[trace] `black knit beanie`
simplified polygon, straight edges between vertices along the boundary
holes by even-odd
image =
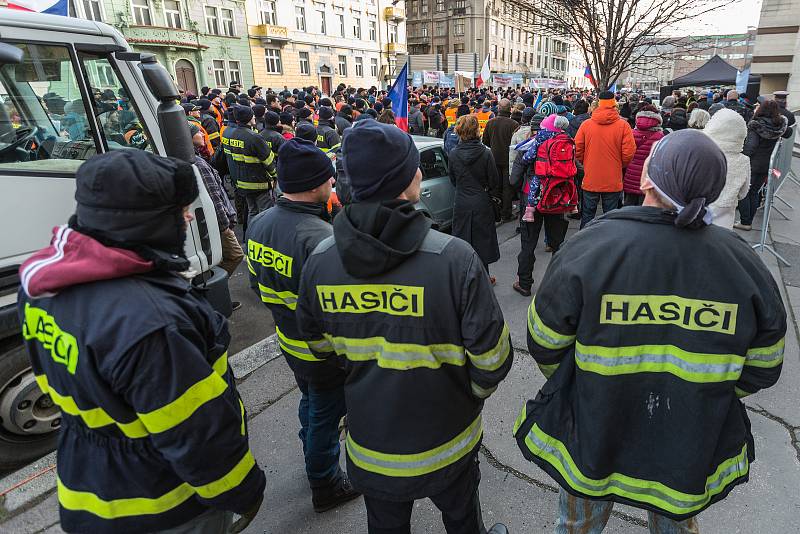
[[[295,137],[282,144],[278,152],[277,166],[278,183],[282,192],[289,193],[297,193],[311,190],[321,185],[334,176],[334,168],[330,159],[312,142],[301,138]]]

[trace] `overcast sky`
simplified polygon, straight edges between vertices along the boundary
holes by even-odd
[[[720,34],[745,33],[749,25],[757,28],[762,0],[740,0],[733,2],[729,5],[706,15],[694,23],[687,24],[687,33],[697,35],[704,34]]]

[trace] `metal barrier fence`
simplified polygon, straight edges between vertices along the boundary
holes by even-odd
[[[771,215],[774,210],[787,220],[790,218],[774,204],[777,199],[792,210],[793,206],[779,195],[779,191],[788,180],[800,187],[800,181],[792,169],[792,163],[794,144],[794,138],[780,139],[773,150],[770,161],[770,168],[765,186],[765,198],[762,227],[759,243],[753,245],[753,249],[762,251],[766,250],[772,254],[787,267],[792,265],[771,246],[767,243],[767,237]]]

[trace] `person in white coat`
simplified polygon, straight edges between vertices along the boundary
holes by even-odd
[[[750,167],[749,157],[741,153],[747,133],[747,127],[743,118],[735,111],[728,109],[721,109],[714,114],[708,122],[703,132],[711,137],[721,149],[727,158],[727,171],[726,182],[722,192],[717,200],[710,206],[713,217],[713,224],[732,229],[735,219],[735,214],[738,201],[747,195],[749,189]]]

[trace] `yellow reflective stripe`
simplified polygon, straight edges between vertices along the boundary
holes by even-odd
[[[224,376],[227,371],[228,367],[228,354],[226,350],[213,364],[212,367],[215,372],[220,376]]]
[[[389,342],[383,337],[375,337],[359,339],[355,338],[334,337],[324,333],[325,338],[332,344],[337,355],[346,356],[348,360],[359,362],[376,361],[379,367],[397,370],[407,370],[423,367],[437,370],[443,364],[462,366],[466,364],[465,353],[463,347],[451,344],[435,344],[427,345]]]
[[[537,364],[544,377],[549,379],[555,372],[559,368],[560,362],[555,364]]]
[[[219,132],[215,132],[208,135],[210,141],[216,139],[220,137],[220,133]]]
[[[735,386],[735,391],[737,398],[743,398],[748,396],[752,394],[742,389],[737,386]]]
[[[490,388],[486,389],[471,381],[471,389],[473,394],[477,397],[483,399],[488,398],[491,394],[495,392],[498,386],[494,386]]]
[[[131,439],[147,437],[149,434],[143,423],[138,419],[128,423],[124,423],[116,421],[104,410],[99,407],[84,410],[78,407],[74,399],[70,396],[61,394],[49,385],[46,375],[36,375],[35,379],[43,393],[49,394],[54,403],[65,413],[72,416],[79,417],[83,420],[87,427],[94,429],[104,427],[110,425],[116,425],[123,434]]]
[[[270,188],[270,184],[267,182],[248,182],[237,179],[236,182],[236,187],[240,189],[251,190],[266,190]]]
[[[318,340],[311,340],[306,342],[309,347],[313,350],[317,352],[333,352],[334,348],[332,344],[326,339],[322,339]]]
[[[635,478],[619,473],[613,473],[602,479],[591,479],[581,472],[563,443],[534,424],[525,439],[526,445],[531,452],[555,468],[571,488],[585,495],[596,497],[605,497],[613,494],[637,502],[645,503],[674,514],[687,514],[702,508],[716,495],[722,492],[734,481],[746,475],[750,469],[747,457],[747,445],[743,446],[739,454],[724,461],[706,478],[705,492],[701,494],[691,494],[681,492],[656,481]]]
[[[66,487],[61,480],[57,478],[58,499],[61,506],[66,509],[76,511],[85,511],[104,519],[114,519],[133,516],[162,514],[178,506],[193,496],[195,492],[189,484],[184,483],[160,497],[152,498],[146,498],[142,497],[105,500],[90,492],[74,490]]]
[[[775,367],[783,363],[785,344],[785,337],[774,344],[766,347],[750,348],[747,353],[745,364],[752,367],[769,368]]]
[[[248,270],[249,270],[251,274],[256,275],[258,275],[257,274],[252,265],[249,256],[247,256],[245,257],[247,264]]]
[[[231,489],[238,487],[255,465],[255,460],[249,448],[246,453],[233,469],[218,479],[210,483],[200,486],[193,487],[194,491],[201,497],[208,499],[214,498]]]
[[[337,143],[330,147],[329,150],[333,151],[334,150],[338,149],[341,145],[341,143]]]
[[[522,409],[518,415],[515,421],[512,432],[513,435],[516,435],[519,429],[524,422],[527,417],[527,412],[526,414],[527,407],[527,403],[524,403]]]
[[[744,357],[733,354],[718,354],[689,352],[673,345],[645,345],[622,347],[587,346],[577,342],[575,349],[575,360],[578,367],[585,371],[607,376],[621,375],[650,372],[668,373],[690,382],[707,383],[738,380],[741,374]]]
[[[246,435],[245,409],[243,403],[241,399],[239,399],[240,408],[241,416],[241,434],[242,436]]]
[[[482,370],[489,371],[493,371],[499,369],[506,361],[510,352],[510,337],[507,324],[504,324],[500,337],[496,345],[491,349],[481,354],[473,354],[468,351],[466,352],[474,366]]]
[[[412,454],[390,454],[371,450],[357,444],[349,433],[346,440],[346,446],[349,457],[354,464],[367,471],[393,477],[408,477],[425,475],[436,471],[456,462],[471,452],[479,442],[482,435],[482,422],[480,414],[466,429],[449,441],[440,446],[424,452]]]
[[[261,298],[262,302],[270,304],[277,304],[285,306],[291,310],[296,310],[297,301],[298,295],[290,291],[277,291],[269,287],[259,283],[259,289],[261,293]]]
[[[535,297],[529,306],[528,315],[528,331],[535,342],[539,345],[548,349],[555,350],[559,350],[569,346],[575,341],[576,335],[565,335],[556,331],[544,324],[535,308]]]
[[[191,386],[181,395],[176,399],[162,407],[147,413],[138,413],[139,418],[151,433],[160,433],[171,429],[185,421],[201,407],[208,402],[222,395],[228,387],[227,383],[215,372]]]
[[[258,162],[259,162],[265,165],[270,165],[274,160],[274,154],[271,150],[268,156],[268,157],[262,160],[259,160],[256,158]]]
[[[287,353],[301,360],[312,362],[319,362],[324,360],[316,358],[311,351],[309,347],[305,342],[287,337],[276,325],[276,334],[277,332],[280,347]]]

